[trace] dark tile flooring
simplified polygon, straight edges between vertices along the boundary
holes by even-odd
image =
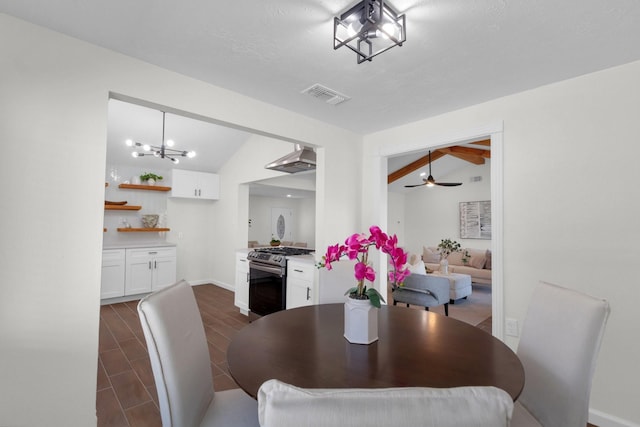
[[[99,427],[115,426],[120,427],[146,427],[161,426],[161,422],[154,381],[144,338],[137,313],[137,301],[102,306],[100,317],[99,351],[96,407]],[[234,293],[214,285],[203,285],[193,287],[200,308],[207,336],[211,358],[211,366],[216,390],[224,390],[238,387],[228,373],[226,361],[226,350],[234,334],[249,322],[247,317],[239,313],[233,302]]]

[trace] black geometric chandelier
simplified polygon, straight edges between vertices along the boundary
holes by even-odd
[[[194,151],[179,150],[171,148],[169,148],[174,146],[174,140],[165,140],[165,112],[162,112],[163,117],[162,124],[162,141],[160,146],[156,146],[137,142],[130,139],[125,140],[125,144],[130,147],[141,147],[143,151],[142,152],[136,151],[131,152],[133,157],[153,156],[158,158],[171,160],[174,164],[178,164],[180,160],[176,157],[183,157],[192,158],[196,156],[196,152]]]
[[[400,15],[389,5],[383,0],[364,0],[334,19],[334,50],[346,46],[357,54],[357,63],[359,64],[365,61],[370,61],[376,56],[396,46],[401,46],[406,40],[406,28],[405,15]]]

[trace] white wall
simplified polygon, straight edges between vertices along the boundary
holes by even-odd
[[[591,397],[591,408],[604,414],[596,423],[602,427],[640,424],[640,408],[637,404],[637,362],[640,358],[640,340],[636,339],[640,313],[637,308],[640,290],[633,266],[640,257],[640,249],[634,244],[640,236],[640,223],[637,219],[640,201],[636,196],[637,160],[640,154],[640,122],[637,117],[640,106],[640,61],[630,64],[543,87],[454,112],[370,135],[365,138],[365,182],[380,183],[377,155],[388,141],[410,144],[440,140],[445,136],[504,120],[504,303],[505,317],[518,319],[521,326],[532,291],[541,279],[608,299],[612,309],[598,361]],[[365,201],[380,199],[373,186],[364,185]],[[518,340],[509,338],[507,343],[515,348]]]
[[[271,208],[282,208],[291,209],[293,214],[293,238],[294,242],[306,242],[309,248],[314,248],[315,242],[315,199],[303,198],[279,198],[259,196],[251,196],[249,200],[249,217],[251,220],[251,224],[249,228],[249,240],[255,240],[262,244],[268,244],[272,236],[271,223]]]
[[[132,59],[0,14],[0,94],[0,139],[6,161],[0,169],[2,220],[0,224],[0,376],[0,425],[95,426],[95,411],[101,257],[108,98],[111,91],[263,132],[320,146],[321,162],[334,159],[341,176],[318,174],[323,210],[340,213],[340,217],[317,215],[316,234],[331,237],[351,232],[359,214],[355,195],[360,193],[360,171],[345,166],[360,163],[361,138],[313,120]],[[212,205],[206,224],[214,223],[203,241],[214,245],[207,254],[207,271],[200,274],[233,282],[233,249],[247,240],[246,227],[240,232],[238,193],[244,193],[233,180],[233,172],[221,174],[221,200]],[[334,195],[330,190],[343,180],[352,183],[351,191]],[[288,144],[281,154],[291,151]]]
[[[473,165],[469,163],[464,167],[446,176],[438,176],[437,180],[444,182],[462,182],[463,186],[453,187],[421,187],[415,188],[405,195],[405,227],[407,231],[405,243],[405,249],[415,254],[422,254],[422,246],[436,246],[443,239],[449,238],[458,241],[464,248],[491,249],[491,240],[471,239],[460,239],[459,214],[459,202],[487,200],[491,200],[490,175],[490,160],[483,165]],[[483,180],[475,182],[470,182],[471,176],[475,177],[480,176]]]

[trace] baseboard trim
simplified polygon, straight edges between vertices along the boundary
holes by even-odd
[[[191,280],[187,281],[192,285],[190,286],[195,286],[207,284],[212,284],[214,285],[233,292],[235,291],[235,286],[216,280],[210,279],[205,279],[201,280]]]
[[[593,424],[599,427],[640,427],[640,425],[603,412],[594,409],[590,409],[589,414],[589,423]]]

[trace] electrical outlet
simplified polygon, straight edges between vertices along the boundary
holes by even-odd
[[[518,337],[519,335],[518,320],[516,319],[511,318],[507,318],[505,319],[506,325],[506,335],[514,337]]]

